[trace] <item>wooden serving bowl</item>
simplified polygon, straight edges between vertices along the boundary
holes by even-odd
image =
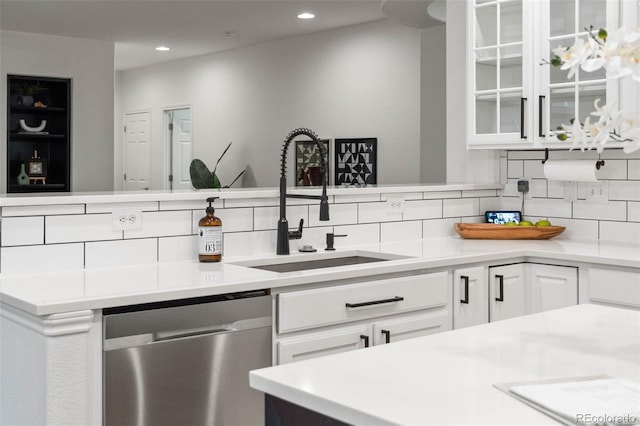
[[[500,239],[504,240],[517,239],[549,239],[561,234],[566,228],[562,226],[507,226],[499,224],[479,223],[455,223],[454,228],[457,234],[466,239]]]

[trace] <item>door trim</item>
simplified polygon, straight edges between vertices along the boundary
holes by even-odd
[[[193,113],[192,115],[193,107],[189,104],[179,104],[175,105],[165,106],[161,108],[163,120],[162,126],[163,138],[163,166],[162,189],[166,190],[170,190],[170,183],[168,179],[169,173],[171,169],[171,135],[169,131],[169,127],[170,121],[169,114],[174,111],[188,109],[190,114],[191,121],[192,141],[192,147],[193,145]]]

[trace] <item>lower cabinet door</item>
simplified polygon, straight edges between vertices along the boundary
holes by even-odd
[[[284,338],[279,340],[277,344],[278,360],[278,364],[282,364],[327,355],[349,351],[373,345],[370,339],[370,326],[366,325],[361,325],[338,328],[320,332],[306,333],[303,335]]]
[[[524,263],[514,264],[489,268],[489,316],[491,322],[520,316],[527,314],[526,301],[526,281]]]
[[[489,322],[488,286],[487,281],[487,268],[484,266],[475,267],[455,270],[453,274],[453,327],[456,329],[485,323]]]
[[[413,315],[404,317],[377,321],[372,325],[373,341],[374,346],[414,338],[445,331],[451,330],[452,326],[452,319],[450,310],[441,310],[436,312]]]
[[[527,287],[530,293],[528,296],[528,313],[534,313],[576,305],[578,302],[578,268],[566,266],[535,264],[529,264],[528,283]]]

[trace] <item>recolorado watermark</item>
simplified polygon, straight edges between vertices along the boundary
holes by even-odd
[[[633,425],[638,424],[640,419],[637,416],[629,414],[617,414],[613,415],[603,414],[594,415],[594,414],[585,413],[583,414],[576,414],[576,422],[579,424],[592,424],[603,425],[607,424],[626,425]]]

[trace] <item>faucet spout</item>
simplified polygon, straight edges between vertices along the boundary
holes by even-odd
[[[289,133],[283,143],[281,158],[280,193],[280,218],[278,223],[277,238],[277,254],[289,255],[289,246],[290,234],[288,228],[288,222],[286,218],[286,197],[295,198],[320,199],[320,208],[319,221],[329,221],[329,207],[327,193],[327,180],[328,182],[326,153],[324,150],[316,133],[306,128],[298,128]],[[320,168],[322,176],[322,192],[320,196],[295,195],[286,193],[286,172],[287,150],[292,140],[301,135],[309,136],[315,144],[319,153],[320,159]],[[299,235],[302,235],[302,229],[299,229]]]

